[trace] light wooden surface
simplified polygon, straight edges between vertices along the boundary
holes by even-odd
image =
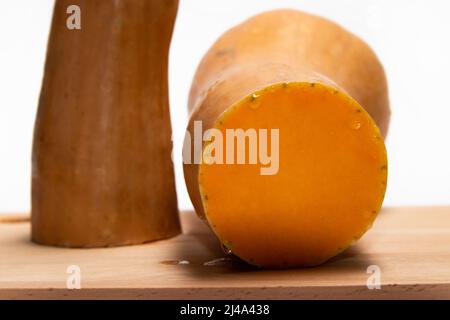
[[[354,246],[328,263],[316,268],[286,270],[282,271],[256,269],[233,260],[226,260],[208,264],[212,260],[226,256],[209,230],[192,212],[182,212],[184,234],[172,239],[138,246],[98,249],[66,249],[41,246],[30,243],[29,238],[30,225],[26,222],[0,222],[0,299],[37,298],[75,299],[86,298],[179,299],[288,299],[341,298],[345,299],[450,298],[450,207],[424,207],[420,208],[388,208],[383,210],[373,228]],[[78,265],[81,269],[81,290],[68,290],[66,286],[68,265]],[[381,271],[381,290],[369,290],[366,285],[369,275],[366,269],[371,265],[378,265]],[[173,260],[186,260],[190,264],[169,264]]]

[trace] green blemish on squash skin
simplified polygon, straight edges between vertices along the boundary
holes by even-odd
[[[231,250],[233,249],[233,245],[232,241],[224,241],[223,244],[227,249]]]

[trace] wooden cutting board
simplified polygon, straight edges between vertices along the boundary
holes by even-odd
[[[120,299],[124,298],[143,299],[312,299],[320,298],[331,299],[393,299],[450,298],[450,207],[434,207],[408,208],[384,208],[372,229],[353,247],[320,267],[303,269],[279,270],[263,270],[254,268],[232,259],[222,252],[217,241],[206,226],[191,212],[181,212],[184,234],[172,239],[136,246],[96,249],[67,249],[41,246],[29,242],[30,223],[22,219],[0,223],[0,298],[15,299],[43,298],[58,299],[95,299],[99,298]],[[67,289],[67,268],[72,265],[79,266],[81,289]],[[366,273],[370,265],[380,269],[381,289],[368,289],[366,280],[374,274]]]

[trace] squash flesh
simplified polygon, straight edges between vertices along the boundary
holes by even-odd
[[[279,169],[276,175],[260,175],[260,165],[216,164],[200,164],[198,180],[204,211],[209,224],[222,242],[233,253],[251,264],[268,267],[311,266],[319,264],[342,251],[370,227],[380,208],[385,194],[387,174],[387,159],[385,146],[378,128],[370,116],[358,103],[336,88],[317,83],[282,83],[265,88],[243,99],[228,109],[217,120],[214,126],[226,136],[226,129],[279,129]],[[249,154],[248,143],[244,154]]]

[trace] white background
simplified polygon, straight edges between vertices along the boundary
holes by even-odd
[[[185,188],[181,164],[181,145],[187,120],[186,104],[189,87],[198,62],[209,47],[222,32],[250,16],[259,12],[275,8],[294,8],[321,15],[334,20],[363,38],[374,48],[384,65],[388,76],[392,111],[392,121],[387,142],[390,165],[388,189],[385,205],[427,205],[450,204],[450,1],[444,0],[289,0],[181,0],[170,56],[170,92],[172,119],[175,143],[175,153],[178,195],[181,208],[190,208],[191,204]],[[42,76],[46,45],[53,4],[53,0],[2,0],[0,7],[0,212],[9,213],[29,210],[29,190],[32,131]]]

